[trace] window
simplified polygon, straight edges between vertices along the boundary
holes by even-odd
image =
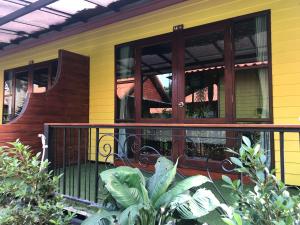
[[[220,118],[225,116],[224,81],[224,32],[215,32],[210,34],[200,35],[185,39],[185,56],[184,60],[185,82],[185,104],[186,110],[185,114],[186,118]]]
[[[125,121],[129,120],[139,122],[161,122],[165,121],[184,123],[225,123],[272,122],[271,98],[270,81],[271,83],[270,42],[269,11],[254,14],[231,19],[189,29],[177,30],[171,33],[136,41],[116,47],[116,81],[117,85],[116,98],[117,108],[116,121]]]
[[[142,48],[141,57],[142,63],[141,67],[142,87],[142,118],[172,118],[172,60],[172,54],[171,43],[163,43],[161,44],[153,45]]]
[[[2,119],[3,123],[7,123],[16,117],[20,114],[23,108],[27,96],[29,92],[37,93],[41,93],[47,91],[51,86],[54,82],[56,76],[57,66],[57,60],[53,60],[49,61],[35,64],[31,64],[27,66],[22,67],[8,70],[5,71],[4,76],[4,90],[3,113],[3,117]]]
[[[134,93],[135,82],[134,53],[134,48],[130,46],[124,46],[116,49],[116,84],[117,88],[116,93],[117,103],[116,118],[120,120],[127,120],[134,119],[135,115],[134,98],[135,100]]]
[[[234,54],[235,68],[236,116],[239,119],[247,118],[254,119],[265,119],[270,117],[269,94],[269,67],[268,46],[267,23],[267,17],[263,15],[243,21],[234,24],[234,46],[235,50]]]

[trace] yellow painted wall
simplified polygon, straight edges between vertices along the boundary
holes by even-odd
[[[300,0],[294,0],[191,0],[163,9],[91,31],[80,34],[15,54],[0,58],[0,75],[6,69],[27,64],[29,60],[42,61],[57,57],[57,50],[60,48],[91,56],[90,101],[90,122],[104,122],[109,123],[113,122],[114,112],[114,45],[142,38],[156,35],[172,31],[173,25],[182,24],[187,28],[220,20],[268,9],[271,9],[272,25],[272,40],[273,84],[274,120],[275,124],[300,124],[300,25]],[[300,184],[300,151],[291,145],[286,150],[287,178],[289,184]],[[0,82],[4,78],[0,77]],[[276,161],[280,160],[276,156]],[[0,94],[2,99],[2,90]]]

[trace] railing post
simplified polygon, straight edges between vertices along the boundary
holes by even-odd
[[[66,128],[63,128],[63,177],[62,175],[63,183],[63,194],[66,194],[66,172],[67,174],[66,165],[66,159],[67,161],[66,155],[66,151],[67,147],[66,146]]]
[[[96,128],[96,143],[95,141],[96,145],[96,163],[95,161],[96,165],[95,178],[95,201],[97,204],[98,200],[98,196],[99,180],[99,164],[98,166],[99,160],[99,128]]]
[[[46,160],[47,159],[50,163],[48,167],[48,171],[51,171],[53,169],[53,165],[54,153],[55,155],[53,147],[51,143],[52,143],[52,129],[49,125],[45,124],[44,123],[44,128],[45,144],[47,147],[45,151],[44,159]]]
[[[284,132],[281,131],[280,134],[280,165],[281,177],[281,181],[284,182],[285,182],[285,167],[284,162],[285,164],[284,153]]]
[[[81,188],[81,156],[80,158],[81,154],[81,128],[78,128],[78,144],[77,142],[78,146],[77,159],[77,174],[78,178],[77,176],[78,181],[77,186],[78,184],[78,191],[77,195],[79,199],[80,198]]]

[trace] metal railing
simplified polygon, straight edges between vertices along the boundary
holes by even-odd
[[[232,166],[228,160],[229,155],[225,149],[229,148],[238,150],[241,144],[241,136],[247,136],[255,143],[260,143],[268,156],[267,165],[274,168],[280,173],[281,179],[284,183],[286,176],[285,153],[292,151],[300,151],[300,126],[292,125],[248,124],[141,124],[137,123],[119,124],[83,124],[53,123],[45,125],[45,135],[48,141],[48,152],[47,156],[51,163],[51,167],[55,175],[63,174],[59,184],[59,191],[68,198],[87,203],[98,203],[101,196],[100,192],[102,185],[99,175],[100,172],[111,166],[125,165],[138,167],[147,173],[151,172],[158,156],[164,155],[174,161],[179,157],[179,174],[189,175],[193,173],[204,172],[211,177],[213,173],[232,173]],[[279,152],[279,159],[275,158],[275,152]]]

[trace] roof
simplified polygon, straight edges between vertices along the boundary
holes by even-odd
[[[36,39],[43,35],[52,31],[60,32],[64,30],[65,28],[83,23],[87,23],[92,17],[107,15],[120,12],[123,8],[127,9],[136,5],[152,1],[150,0],[0,0],[0,51],[4,50],[12,45],[17,45],[26,40],[27,39]]]

